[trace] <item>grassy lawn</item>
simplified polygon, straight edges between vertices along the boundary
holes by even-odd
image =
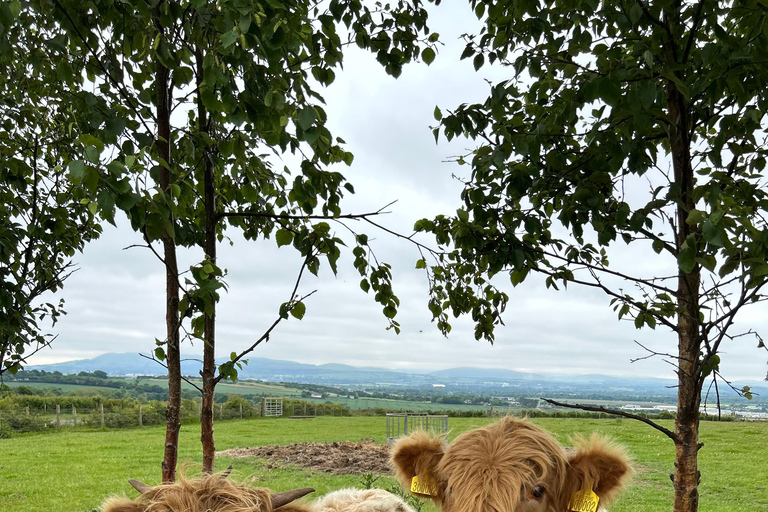
[[[403,400],[362,397],[357,399],[342,398],[302,399],[311,402],[323,403],[327,401],[343,405],[351,409],[356,410],[383,408],[393,410],[432,411],[457,410],[458,411],[486,411],[491,408],[489,406],[462,404],[448,404],[421,402]],[[501,409],[506,411],[507,407],[495,406],[492,409],[497,410]]]
[[[62,392],[80,391],[85,396],[90,396],[99,394],[101,392],[105,392],[109,394],[117,393],[120,389],[101,386],[78,385],[74,384],[37,382],[19,381],[6,381],[3,383],[11,387],[17,387],[22,386],[30,388],[37,388],[44,389],[59,388]]]
[[[127,478],[137,478],[151,484],[159,483],[164,436],[163,427],[149,427],[141,429],[65,432],[0,439],[0,510],[19,512],[85,512],[97,507],[104,496],[115,493],[136,494],[127,483]],[[702,475],[700,511],[705,512],[765,512],[768,508],[768,423],[723,423],[703,422],[702,439],[706,444],[699,454]],[[639,468],[634,487],[611,508],[611,512],[642,512],[671,510],[672,488],[668,475],[673,469],[674,447],[664,436],[647,426],[627,420],[535,419],[536,423],[549,430],[560,440],[567,443],[570,437],[598,432],[608,435],[627,445]],[[216,449],[309,441],[358,441],[368,436],[379,442],[385,442],[385,421],[383,417],[320,417],[310,420],[268,419],[227,421],[216,424]],[[314,486],[319,494],[345,486],[361,486],[360,478],[355,476],[333,476],[300,469],[266,470],[262,461],[255,459],[232,459],[218,458],[217,470],[233,464],[239,480],[254,478],[255,483],[280,491],[295,487]],[[180,459],[193,467],[200,459],[199,430],[187,424],[181,430]],[[489,421],[481,418],[450,418],[451,436]],[[375,485],[387,488],[392,480],[381,479]]]
[[[266,384],[248,381],[244,381],[236,383],[221,382],[216,388],[216,394],[252,394],[256,395],[265,394],[272,396],[300,396],[300,390],[286,387],[276,384]],[[14,387],[23,386],[31,388],[58,388],[65,392],[75,391],[79,390],[83,394],[87,393],[91,395],[101,392],[111,394],[119,392],[120,388],[60,383],[37,382],[23,381],[6,381],[5,384]],[[167,379],[141,378],[139,383],[143,385],[154,385],[167,388]],[[132,379],[120,379],[112,377],[109,381],[122,380],[132,385],[136,381]],[[194,389],[188,382],[182,382],[182,389]],[[200,381],[193,381],[200,385]]]

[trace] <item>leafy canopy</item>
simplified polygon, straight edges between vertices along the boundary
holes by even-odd
[[[355,189],[336,168],[353,160],[342,139],[330,134],[320,89],[332,83],[342,62],[344,47],[352,44],[371,52],[388,73],[397,77],[405,64],[418,58],[428,63],[434,59],[437,34],[430,34],[422,0],[400,0],[390,3],[332,0],[323,2],[230,0],[111,1],[35,0],[32,4],[39,19],[52,16],[56,21],[55,36],[68,55],[56,64],[59,69],[71,60],[84,68],[81,78],[64,91],[79,112],[73,129],[85,150],[82,157],[68,164],[68,178],[89,196],[91,208],[112,223],[117,209],[126,213],[133,229],[142,233],[149,244],[169,233],[177,247],[204,247],[207,216],[204,202],[206,169],[212,167],[215,196],[214,220],[218,241],[223,240],[228,225],[241,231],[247,239],[274,238],[278,246],[292,246],[304,259],[303,267],[316,275],[323,258],[334,273],[343,244],[331,225],[341,220],[340,198]],[[205,314],[211,312],[224,285],[225,271],[206,257],[186,275],[180,308],[182,316],[191,317],[191,335],[202,338]],[[371,256],[365,235],[355,233],[354,264],[362,276],[361,289],[374,291],[391,328],[400,329],[394,318],[400,303],[392,291],[390,267]],[[280,316],[302,318],[306,308],[297,294],[280,306]],[[157,113],[164,101],[172,112],[168,141],[158,135],[162,122]],[[169,187],[160,185],[161,168],[170,172]],[[219,369],[234,378],[233,364]],[[170,145],[168,158],[161,156],[161,145]]]
[[[545,275],[547,286],[556,287],[577,283],[602,289],[610,296],[619,317],[633,317],[636,327],[664,324],[676,330],[678,273],[702,272],[700,331],[709,358],[716,352],[736,312],[744,305],[760,300],[768,271],[768,231],[765,220],[768,205],[763,174],[766,161],[765,129],[768,106],[768,32],[765,28],[768,9],[762,2],[668,2],[572,0],[470,1],[483,26],[480,33],[466,36],[465,58],[472,58],[476,70],[493,63],[509,69],[510,78],[492,85],[488,98],[482,103],[462,105],[447,114],[436,108],[435,137],[468,137],[480,143],[471,156],[458,161],[471,167],[471,175],[462,194],[464,205],[455,215],[417,222],[416,229],[434,233],[439,243],[452,248],[435,267],[430,306],[443,331],[450,329],[448,314],[471,313],[476,323],[475,337],[491,340],[508,297],[491,286],[489,278],[504,271],[514,286],[524,281],[532,271]],[[608,251],[619,243],[658,253],[669,272],[656,276],[609,268]],[[637,285],[636,292],[621,290],[611,278]]]
[[[59,84],[70,83],[78,68],[65,62],[66,68],[53,71],[52,65],[62,42],[51,36],[54,29],[48,20],[36,20],[21,8],[20,2],[0,3],[0,217],[4,220],[0,228],[0,375],[6,371],[14,373],[23,367],[25,358],[49,344],[54,336],[45,333],[39,322],[49,317],[53,324],[64,311],[62,299],[55,301],[53,293],[59,291],[64,281],[73,272],[72,258],[90,240],[98,237],[101,228],[94,222],[92,210],[80,202],[81,196],[64,177],[63,168],[82,157],[83,148],[70,129],[76,120],[72,107],[58,95]]]

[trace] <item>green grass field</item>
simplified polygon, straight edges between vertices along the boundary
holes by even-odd
[[[107,494],[120,493],[135,496],[126,479],[137,478],[153,485],[159,481],[164,437],[162,426],[127,430],[63,432],[40,435],[30,435],[0,440],[0,510],[19,512],[84,512],[94,509]],[[702,440],[706,444],[699,454],[702,476],[700,511],[705,512],[765,512],[768,508],[768,423],[724,423],[702,422]],[[642,512],[671,510],[672,488],[668,475],[673,469],[674,448],[671,442],[650,427],[627,420],[550,419],[533,419],[565,443],[572,435],[587,435],[594,431],[606,434],[627,445],[637,464],[638,474],[631,490],[611,508],[611,512]],[[309,441],[357,441],[368,436],[384,443],[385,421],[383,417],[319,417],[311,420],[269,419],[227,421],[216,425],[216,449]],[[280,491],[294,487],[313,486],[321,494],[341,487],[360,485],[360,478],[353,476],[331,476],[301,469],[265,470],[262,460],[250,459],[233,460],[218,458],[217,470],[233,464],[239,479],[256,478],[255,483]],[[181,433],[180,458],[193,466],[200,460],[199,430],[185,425]],[[451,436],[490,421],[482,418],[450,418]],[[385,487],[393,482],[382,479],[376,485]]]
[[[22,386],[30,388],[44,389],[59,388],[64,392],[79,391],[80,394],[89,396],[98,394],[101,391],[105,391],[110,394],[115,393],[119,389],[99,386],[91,386],[71,384],[37,382],[15,381],[4,381],[5,384],[11,387],[17,387]],[[167,388],[167,380],[165,384]]]
[[[278,384],[265,384],[248,381],[233,383],[222,382],[216,386],[216,394],[266,394],[270,396],[300,396],[300,390],[285,387]],[[21,381],[7,381],[6,384],[12,387],[24,386],[31,388],[58,388],[65,392],[78,391],[84,394],[86,389],[91,394],[96,394],[101,391],[109,394],[119,392],[119,388],[70,384]],[[168,388],[167,379],[157,378],[145,378],[140,380],[140,384],[153,385]],[[186,382],[182,382],[182,389],[195,389]]]
[[[303,399],[311,402],[316,401],[320,403],[328,401],[342,405],[354,410],[381,408],[392,410],[435,411],[451,410],[462,411],[486,411],[491,407],[487,406],[462,404],[448,404],[420,402],[392,399],[383,399],[362,397],[358,399],[340,398],[329,398],[320,400],[316,399]],[[495,406],[494,410],[506,410],[506,407],[501,407]]]

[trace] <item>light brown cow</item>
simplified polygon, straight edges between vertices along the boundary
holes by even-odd
[[[307,504],[291,504],[281,508],[276,512],[416,512],[399,497],[382,489],[342,489],[327,494],[316,500]]]
[[[393,448],[392,461],[401,484],[415,494],[430,497],[446,512],[592,512],[615,497],[624,486],[632,471],[625,449],[597,436],[576,441],[574,450],[568,451],[547,432],[527,421],[506,417],[488,426],[467,432],[448,444],[441,438],[419,431],[399,440]]]

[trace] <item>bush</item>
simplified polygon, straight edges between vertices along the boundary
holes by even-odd
[[[10,427],[10,426],[5,423],[0,423],[0,439],[7,439],[13,436],[13,431]]]
[[[46,430],[48,428],[46,422],[37,416],[33,415],[3,412],[0,422],[4,427],[16,432],[37,432]]]

